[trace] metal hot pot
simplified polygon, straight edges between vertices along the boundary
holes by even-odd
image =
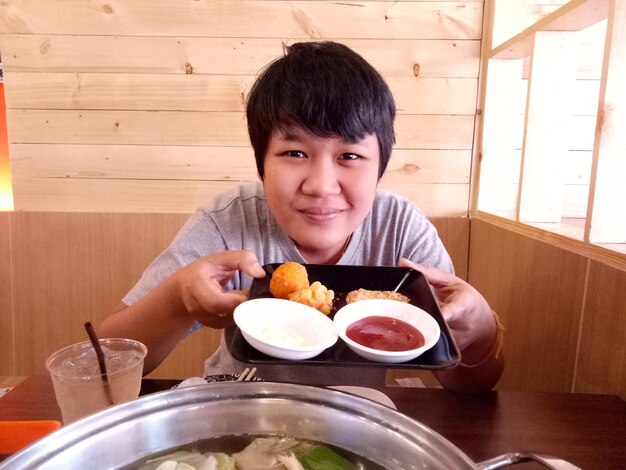
[[[280,434],[332,444],[360,455],[390,469],[490,469],[499,468],[526,456],[511,454],[477,464],[446,439],[419,422],[376,402],[337,390],[293,384],[262,382],[229,382],[188,387],[156,393],[97,413],[62,428],[31,445],[0,464],[0,470],[18,469],[99,468],[121,468],[167,450],[214,437],[247,434]],[[546,459],[543,463],[553,468],[576,468],[562,461]]]

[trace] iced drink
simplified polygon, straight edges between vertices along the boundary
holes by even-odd
[[[64,424],[72,422],[84,416],[103,409],[111,405],[131,400],[139,396],[144,360],[147,350],[143,344],[132,339],[99,339],[104,354],[110,394],[108,395],[95,351],[90,341],[81,342],[59,350],[49,357],[46,364],[52,378],[57,402],[61,410]]]

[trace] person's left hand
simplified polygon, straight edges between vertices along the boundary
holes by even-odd
[[[433,287],[443,315],[459,348],[463,353],[463,361],[469,363],[480,361],[493,346],[496,335],[496,325],[494,316],[490,307],[482,295],[468,283],[450,273],[431,267],[412,262],[403,258],[400,262],[400,266],[412,268],[422,272]]]

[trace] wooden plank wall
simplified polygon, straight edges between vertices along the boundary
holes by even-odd
[[[15,365],[15,358],[13,334],[14,329],[13,324],[14,318],[12,301],[13,295],[13,288],[11,262],[10,213],[6,212],[0,212],[0,304],[0,375],[14,375]]]
[[[235,183],[256,178],[243,115],[243,102],[257,71],[282,52],[282,44],[301,40],[330,39],[343,42],[367,58],[386,77],[398,102],[397,146],[382,185],[414,199],[429,216],[467,216],[482,19],[482,0],[453,1],[372,1],[350,2],[310,1],[195,1],[139,0],[131,2],[9,0],[0,4],[0,48],[5,74],[11,160],[16,210],[122,212],[191,212],[200,203]]]
[[[99,322],[114,308],[139,277],[146,266],[170,242],[189,214],[138,214],[34,212],[0,212],[0,257],[8,262],[0,263],[0,338],[0,376],[21,376],[46,373],[44,363],[50,353],[63,346],[87,339],[83,326],[85,321]],[[220,331],[204,328],[185,339],[151,376],[155,377],[184,378],[202,373],[203,362],[219,344]],[[469,218],[445,218],[433,220],[456,265],[460,276],[465,277],[468,254]]]
[[[484,220],[473,218],[471,222],[470,254],[468,281],[483,293],[494,310],[498,311],[506,328],[504,348],[507,366],[498,388],[506,390],[564,391],[587,393],[614,393],[626,399],[626,288],[626,271],[621,262],[621,267],[596,261],[591,257],[585,256]]]
[[[31,212],[0,213],[0,248],[10,263],[2,263],[0,273],[1,284],[13,288],[0,291],[0,307],[3,313],[0,319],[0,375],[16,375],[21,376],[46,373],[44,366],[46,356],[62,346],[87,339],[83,326],[85,321],[100,322],[119,302],[122,297],[136,281],[147,264],[169,243],[188,215],[184,214],[115,214]],[[181,344],[158,372],[163,377],[180,377],[201,374],[203,361],[215,348],[219,342],[219,332],[206,328],[193,335]],[[10,253],[6,253],[5,241],[11,241]]]

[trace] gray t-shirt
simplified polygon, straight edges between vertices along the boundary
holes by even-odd
[[[218,196],[210,203],[199,208],[186,222],[169,247],[150,264],[138,282],[123,299],[124,304],[132,305],[167,277],[196,259],[214,252],[246,249],[255,253],[261,265],[291,261],[306,262],[291,239],[278,225],[268,209],[262,183],[246,183]],[[378,190],[371,212],[356,230],[338,264],[378,266],[397,266],[401,257],[452,272],[452,263],[434,227],[413,203],[393,193]],[[386,369],[376,367],[366,368],[322,367],[307,365],[257,365],[257,376],[272,380],[323,385],[356,385],[371,384],[373,378],[383,384]],[[216,353],[206,361],[204,374],[235,373],[248,366],[235,360],[225,347],[223,335],[220,347]],[[225,289],[244,289],[250,287],[252,279],[239,271]]]

